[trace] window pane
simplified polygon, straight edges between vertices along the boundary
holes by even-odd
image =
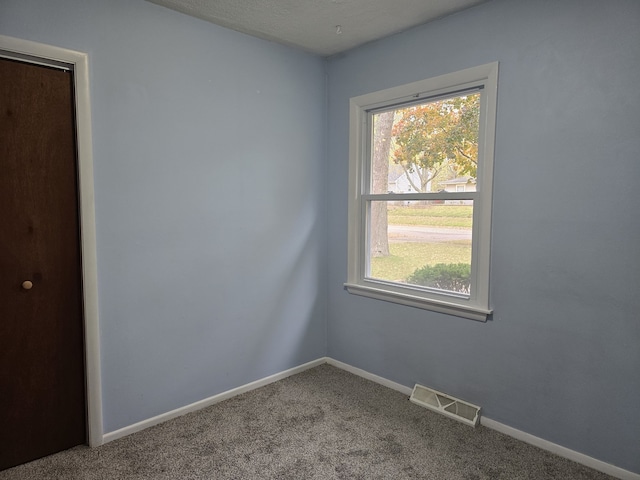
[[[370,193],[378,194],[393,193],[422,193],[443,191],[454,192],[472,192],[476,190],[480,101],[480,93],[473,93],[405,107],[372,115],[372,137],[371,152]]]
[[[370,202],[369,209],[368,234],[369,245],[367,277],[401,284],[426,287],[468,295],[470,291],[471,252],[473,205],[471,200],[431,201]]]

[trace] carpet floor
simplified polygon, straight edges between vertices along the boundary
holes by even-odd
[[[80,480],[127,479],[135,480],[194,479],[399,479],[462,480],[498,479],[518,480],[555,479],[601,480],[613,478],[481,426],[475,429],[412,404],[405,395],[331,366],[322,365],[296,375],[96,448],[78,447],[1,472],[0,480],[65,479]]]

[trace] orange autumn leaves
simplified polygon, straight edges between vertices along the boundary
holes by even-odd
[[[475,93],[412,106],[396,111],[392,129],[393,149],[391,156],[393,162],[402,166],[405,171],[417,171],[424,180],[420,190],[425,192],[426,181],[434,179],[440,172],[447,171],[447,177],[466,175],[475,177],[477,169],[480,103],[480,93]]]

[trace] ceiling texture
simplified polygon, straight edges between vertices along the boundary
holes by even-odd
[[[486,0],[146,0],[153,3],[235,30],[264,39],[291,46],[325,57],[334,55],[364,44],[485,2]]]

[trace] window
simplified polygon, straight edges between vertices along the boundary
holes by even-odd
[[[489,274],[492,186],[498,66],[497,62],[353,98],[350,102],[350,162],[348,279],[345,285],[350,293],[483,321],[491,312],[489,301]],[[405,188],[396,188],[405,182]]]

